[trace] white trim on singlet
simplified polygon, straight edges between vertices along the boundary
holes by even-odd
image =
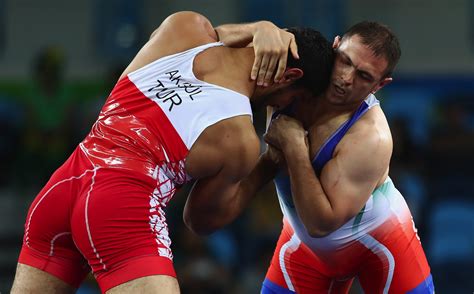
[[[96,170],[94,169],[89,169],[84,171],[81,175],[77,176],[72,176],[66,179],[64,179],[56,183],[48,189],[48,190],[40,199],[35,205],[32,210],[29,216],[25,231],[25,242],[28,247],[30,247],[29,238],[29,233],[31,222],[31,220],[36,210],[43,200],[48,196],[50,192],[56,188],[58,186],[66,182],[67,182],[77,179],[75,180],[80,179],[84,176],[89,172],[93,172]]]
[[[368,105],[368,109],[370,109],[375,106],[380,105],[380,103],[379,101],[374,94],[369,94],[367,98],[366,98],[364,102]]]
[[[65,235],[69,235],[72,233],[70,232],[61,232],[63,233],[56,234],[52,239],[50,243],[50,251],[49,256],[53,256],[54,252],[54,242],[60,237]]]
[[[387,294],[390,288],[393,277],[395,265],[395,261],[393,256],[389,249],[370,235],[366,234],[357,240],[370,250],[381,259],[386,258],[388,265],[387,277],[383,291],[383,294]]]
[[[297,234],[293,234],[290,240],[283,245],[280,250],[279,255],[279,261],[283,276],[289,290],[294,291],[295,291],[294,287],[291,280],[290,276],[287,271],[285,263],[285,255],[288,249],[288,254],[290,254],[297,250],[301,242],[296,235]]]
[[[208,127],[220,121],[237,116],[248,115],[252,120],[252,110],[250,104],[249,97],[235,91],[197,79],[193,71],[194,58],[201,52],[209,48],[223,45],[221,42],[205,44],[176,54],[163,57],[127,75],[130,81],[148,98],[156,103],[167,117],[189,150],[202,132]]]
[[[126,76],[130,78],[130,76],[135,75],[151,67],[156,64],[179,56],[188,54],[195,51],[201,52],[209,48],[218,46],[222,46],[225,44],[221,42],[213,42],[211,43],[207,43],[193,48],[187,49],[183,51],[164,56],[145,65],[127,74]]]
[[[86,229],[90,243],[92,249],[98,260],[102,265],[103,266],[103,270],[107,270],[106,266],[99,254],[96,248],[92,239],[92,235],[90,229],[88,211],[89,205],[89,201],[93,187],[95,183],[95,178],[100,167],[96,167],[93,171],[94,172],[91,178],[91,182],[86,198],[85,207],[84,212],[85,210],[85,221]]]

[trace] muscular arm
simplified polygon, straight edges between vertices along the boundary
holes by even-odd
[[[161,24],[151,35],[149,41],[143,46],[129,65],[122,74],[120,79],[129,73],[142,67],[160,58],[166,56],[208,43],[215,42],[218,40],[217,34],[214,30],[212,25],[206,17],[198,13],[190,11],[181,11],[168,16]]]
[[[293,34],[280,29],[270,22],[264,21],[248,24],[223,25],[214,29],[210,21],[204,16],[198,13],[190,11],[181,11],[168,16],[162,23],[151,35],[149,41],[145,44],[131,63],[123,73],[120,78],[137,69],[161,57],[180,52],[204,44],[221,40],[225,45],[236,47],[244,47],[253,42],[255,54],[255,61],[250,75],[253,80],[257,79],[258,85],[269,85],[273,75],[276,82],[282,78],[286,65],[289,48],[294,57],[298,59],[297,46]]]
[[[274,164],[263,156],[260,156],[256,166],[246,177],[239,181],[234,177],[230,176],[223,170],[215,176],[197,181],[188,197],[185,207],[184,214],[184,220],[189,229],[198,234],[208,234],[232,222],[246,207],[260,189],[274,177],[277,169]]]
[[[308,148],[303,136],[294,137],[291,143],[281,145],[288,166],[294,203],[297,211],[309,234],[314,237],[321,237],[333,232],[358,213],[370,196],[380,179],[386,171],[389,163],[391,152],[391,140],[389,136],[364,128],[347,135],[336,151],[334,156],[323,168],[320,178],[317,177],[312,166]]]
[[[245,47],[249,45],[253,40],[254,36],[258,30],[264,28],[268,28],[272,29],[277,28],[274,24],[268,21],[261,21],[257,22],[238,24],[226,24],[215,27],[215,30],[219,40],[227,46],[232,47]]]
[[[265,154],[259,157],[259,140],[252,126],[252,122],[246,117],[242,116],[231,121],[225,121],[211,127],[206,133],[192,148],[186,162],[187,172],[194,178],[198,179],[188,197],[184,211],[184,221],[189,228],[199,234],[209,233],[226,225],[235,219],[253,198],[259,189],[272,178],[276,171],[276,166]]]

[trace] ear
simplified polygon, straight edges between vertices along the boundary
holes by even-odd
[[[332,47],[333,49],[337,49],[339,46],[341,41],[341,37],[338,35],[336,36],[335,36]]]
[[[281,82],[282,83],[291,83],[303,77],[304,73],[301,69],[297,68],[287,68],[283,75]]]
[[[377,84],[371,92],[372,94],[376,94],[375,93],[386,85],[392,82],[393,80],[393,78],[391,77],[387,77],[385,78]]]

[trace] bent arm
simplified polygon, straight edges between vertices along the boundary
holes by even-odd
[[[309,234],[313,237],[323,237],[336,230],[359,212],[367,201],[377,184],[388,168],[391,152],[391,141],[376,134],[361,133],[348,136],[333,158],[329,161],[323,169],[320,178],[316,175],[312,166],[307,147],[302,141],[287,145],[284,150],[285,157],[287,162],[291,181],[291,188],[296,209]]]
[[[233,47],[244,47],[252,43],[255,53],[255,58],[251,73],[251,80],[257,80],[257,85],[269,86],[272,82],[272,76],[275,83],[280,81],[286,68],[289,49],[295,59],[299,58],[297,46],[294,35],[280,28],[268,21],[260,21],[258,22],[243,24],[232,24],[222,25],[215,28],[219,40],[228,46]]]
[[[210,21],[204,16],[198,13],[189,11],[181,11],[173,14],[167,17],[155,31],[151,35],[149,40],[140,50],[135,57],[122,74],[120,79],[132,72],[162,57],[177,53],[201,45],[217,41],[217,36]]]
[[[216,176],[197,181],[189,195],[184,210],[184,221],[188,228],[198,234],[209,234],[221,228],[235,220],[247,206],[261,188],[273,178],[276,173],[277,168],[272,161],[261,155],[254,169],[245,177],[239,181],[228,174],[223,170]]]
[[[219,40],[227,46],[232,47],[237,47],[239,48],[248,46],[252,41],[256,33],[260,29],[268,29],[272,30],[279,29],[274,24],[268,21],[258,21],[258,22],[238,24],[226,24],[215,27],[215,31],[217,35]]]

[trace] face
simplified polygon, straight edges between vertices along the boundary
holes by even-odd
[[[393,79],[383,77],[388,64],[385,58],[381,56],[375,56],[370,48],[363,44],[359,36],[355,35],[342,40],[337,36],[335,40],[333,46],[336,51],[336,57],[330,84],[327,92],[326,97],[331,104],[342,105],[358,104],[364,100],[370,93],[374,93],[388,83]]]

